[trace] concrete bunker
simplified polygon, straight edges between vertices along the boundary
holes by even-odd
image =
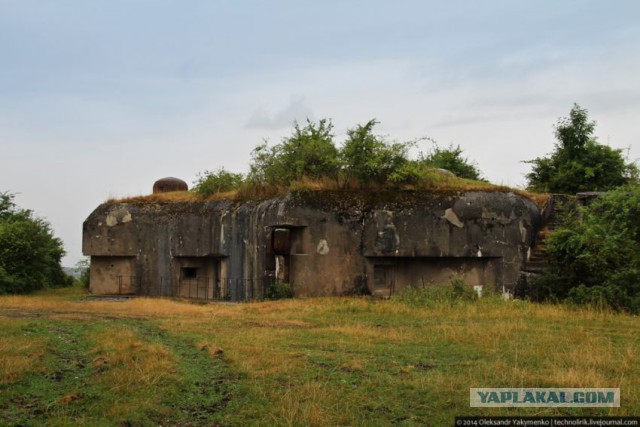
[[[269,200],[240,202],[220,201],[108,203],[99,206],[85,221],[83,231],[83,252],[91,257],[91,292],[98,294],[128,294],[174,296],[212,300],[249,300],[262,298],[267,287],[276,282],[292,283],[296,296],[304,297],[366,293],[387,296],[411,286],[428,286],[450,282],[452,278],[461,278],[469,287],[482,286],[485,292],[514,291],[522,265],[526,262],[540,223],[540,211],[531,200],[513,193],[496,191],[446,192],[409,190],[372,193],[349,191],[300,191]]]

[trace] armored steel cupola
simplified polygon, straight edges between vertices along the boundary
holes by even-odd
[[[157,180],[154,184],[153,187],[153,194],[160,193],[176,191],[188,191],[188,186],[186,182],[180,179],[173,177],[168,177]]]

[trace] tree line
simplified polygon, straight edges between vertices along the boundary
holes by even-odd
[[[23,293],[49,287],[66,286],[73,284],[73,279],[63,272],[60,262],[65,253],[62,241],[53,235],[50,224],[43,219],[36,217],[31,210],[19,208],[14,201],[14,194],[6,193],[0,193],[0,294],[13,293]]]

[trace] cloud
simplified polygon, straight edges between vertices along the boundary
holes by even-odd
[[[292,98],[286,107],[272,115],[270,111],[263,107],[257,109],[248,120],[245,128],[254,129],[264,129],[275,130],[290,127],[294,121],[303,121],[306,119],[314,120],[314,113],[305,103],[304,98]]]

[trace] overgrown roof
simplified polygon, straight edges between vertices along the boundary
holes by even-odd
[[[107,204],[120,203],[132,203],[136,204],[153,203],[195,203],[207,201],[219,201],[226,200],[234,202],[261,201],[285,196],[289,194],[296,196],[324,195],[321,198],[341,198],[345,197],[363,199],[380,199],[384,200],[402,198],[427,198],[449,196],[456,196],[468,191],[497,192],[507,192],[516,194],[534,201],[538,206],[543,207],[548,199],[548,193],[533,193],[505,186],[494,185],[485,182],[462,179],[454,177],[429,185],[394,187],[385,187],[377,186],[340,188],[336,185],[329,185],[325,182],[321,183],[310,181],[297,182],[289,187],[279,187],[255,185],[245,185],[237,190],[219,193],[204,197],[190,191],[178,191],[135,196],[107,200]]]

